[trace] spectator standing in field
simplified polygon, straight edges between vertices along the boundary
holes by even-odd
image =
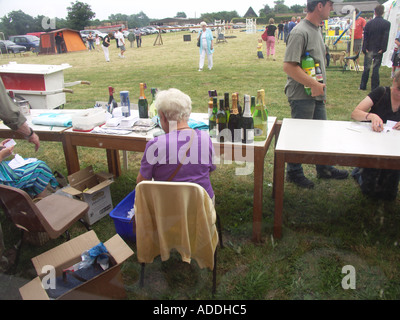
[[[339,0],[307,0],[307,15],[291,32],[288,41],[284,59],[283,70],[288,76],[285,92],[291,108],[291,114],[292,118],[305,119],[312,119],[327,120],[325,104],[326,98],[326,70],[325,65],[326,51],[320,27],[321,22],[329,18],[330,12],[333,8],[333,3]],[[315,184],[304,176],[302,165],[297,163],[287,163],[287,181],[292,182],[302,188],[313,188]],[[323,84],[317,81],[306,73],[301,67],[301,60],[307,51],[320,65],[323,76]],[[317,165],[316,168],[318,178],[331,179],[344,179],[348,177],[348,172],[344,170],[339,170],[331,166],[323,165]],[[305,91],[305,87],[311,88],[311,95],[308,95]]]
[[[103,38],[102,47],[105,57],[106,62],[110,62],[109,53],[110,40],[112,35],[110,32],[108,35],[107,35]]]
[[[281,21],[278,25],[278,39],[283,40],[284,29],[284,25]]]
[[[135,34],[137,46],[138,48],[141,47],[142,38],[141,37],[141,32],[137,27],[135,30]]]
[[[287,43],[287,39],[289,34],[289,21],[285,21],[284,24],[284,42]]]
[[[360,53],[362,48],[363,32],[366,25],[366,21],[363,17],[359,16],[355,23],[354,30],[354,37],[353,50],[355,54]],[[359,9],[355,8],[356,16],[359,14]],[[359,57],[356,62],[359,63]]]
[[[266,49],[267,60],[269,60],[269,59],[270,54],[274,62],[275,60],[275,42],[277,39],[277,35],[278,33],[277,28],[274,24],[274,20],[275,19],[271,18],[269,20],[269,24],[266,28],[267,32]]]
[[[91,51],[92,48],[95,49],[94,44],[94,38],[92,32],[90,32],[87,38],[88,43],[89,47],[89,51]]]
[[[120,28],[115,34],[114,36],[116,39],[118,43],[118,46],[120,50],[120,54],[118,56],[121,58],[125,58],[124,54],[126,50],[125,46],[125,42],[123,33],[122,32],[122,28]]]
[[[289,33],[289,35],[292,30],[296,25],[296,18],[294,16],[290,19],[292,20],[289,22],[289,30],[288,28]]]
[[[206,21],[205,23],[204,21],[200,23],[201,29],[199,32],[198,39],[200,47],[200,52],[199,71],[203,70],[205,60],[205,56],[207,55],[208,61],[208,66],[209,70],[211,70],[213,66],[213,54],[214,50],[213,43],[213,36],[211,31],[207,26]]]
[[[370,71],[372,65],[371,87],[371,91],[378,87],[380,83],[379,74],[379,70],[382,60],[383,53],[387,50],[387,47],[391,23],[383,18],[384,10],[384,5],[377,5],[375,9],[375,18],[371,20],[365,25],[364,32],[364,39],[362,49],[364,56],[364,68],[359,89],[362,90],[366,90]]]

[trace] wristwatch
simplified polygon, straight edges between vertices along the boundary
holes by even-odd
[[[25,139],[29,139],[34,133],[34,132],[32,128],[28,128],[30,129],[30,134],[26,136],[25,135]]]

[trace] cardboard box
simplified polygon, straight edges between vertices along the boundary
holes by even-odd
[[[104,244],[111,256],[113,265],[108,269],[99,275],[85,282],[64,294],[57,299],[58,300],[121,299],[126,298],[126,292],[123,284],[120,266],[126,260],[134,253],[118,234],[117,234],[104,243]],[[21,295],[24,300],[48,300],[50,299],[42,284],[42,280],[48,273],[42,273],[43,267],[48,266],[54,266],[55,270],[56,276],[62,276],[62,270],[71,266],[81,261],[81,254],[85,251],[97,245],[100,241],[93,230],[81,235],[46,252],[31,259],[38,276],[30,282],[19,289]]]
[[[73,174],[68,177],[69,185],[71,186],[63,188],[63,192],[79,198],[89,204],[89,210],[84,219],[90,226],[110,213],[112,211],[113,207],[110,189],[110,186],[113,182],[113,175],[108,173],[94,173],[92,166],[90,166]]]

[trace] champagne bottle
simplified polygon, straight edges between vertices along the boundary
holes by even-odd
[[[242,143],[253,143],[254,141],[254,124],[253,119],[251,114],[250,101],[250,96],[248,95],[244,95],[244,110],[241,123],[242,141]]]
[[[213,110],[209,118],[209,134],[211,138],[215,138],[217,134],[217,126],[216,124],[217,118],[216,118],[218,110],[217,103],[217,97],[213,97],[213,103],[212,101],[213,109]],[[210,105],[210,102],[209,103]]]
[[[140,94],[138,102],[139,116],[141,118],[147,118],[149,117],[148,112],[148,102],[145,96],[144,89],[145,91],[146,85],[145,83],[140,83]]]
[[[152,102],[149,108],[149,117],[152,118],[157,115],[157,109],[155,107],[155,95],[157,92],[158,91],[157,88],[151,88],[152,100]]]
[[[321,83],[323,83],[323,76],[321,68],[319,64],[320,63],[315,63],[315,76],[317,81]]]
[[[302,57],[301,62],[301,66],[304,71],[310,76],[315,79],[315,64],[314,59],[310,56],[309,52],[306,52],[305,56]],[[309,87],[304,87],[307,95],[311,95],[311,88]]]
[[[251,114],[253,115],[255,108],[255,96],[251,96],[251,101],[250,106]]]
[[[261,141],[266,140],[268,131],[268,118],[265,105],[264,98],[264,94],[265,94],[264,90],[258,90],[257,93],[257,100],[254,113],[253,112],[254,130],[254,140],[257,141]]]
[[[237,97],[236,93],[232,93],[232,111],[230,114],[228,125],[228,129],[230,130],[231,136],[231,141],[234,142],[241,142],[240,125],[240,116],[239,111],[237,105]]]
[[[218,128],[217,141],[222,143],[225,142],[225,137],[227,134],[226,130],[225,130],[227,127],[227,116],[225,111],[224,100],[225,99],[221,99],[219,100],[220,106],[216,116],[217,118],[217,126]]]
[[[110,86],[108,87],[109,91],[109,99],[107,109],[108,112],[112,114],[114,109],[118,107],[118,105],[113,96],[114,92],[114,88]]]

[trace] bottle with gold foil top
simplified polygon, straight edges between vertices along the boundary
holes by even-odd
[[[232,97],[232,110],[229,117],[228,128],[230,130],[232,142],[241,142],[241,129],[240,125],[241,121],[241,117],[238,109],[237,100],[237,94],[233,92]]]
[[[138,102],[139,116],[139,118],[147,118],[149,117],[148,112],[148,102],[145,96],[145,92],[144,91],[146,88],[146,84],[144,83],[140,83],[140,94]]]
[[[265,92],[263,89],[257,91],[257,99],[255,109],[253,114],[254,128],[254,141],[261,141],[266,140],[268,131],[268,116],[265,104]]]

